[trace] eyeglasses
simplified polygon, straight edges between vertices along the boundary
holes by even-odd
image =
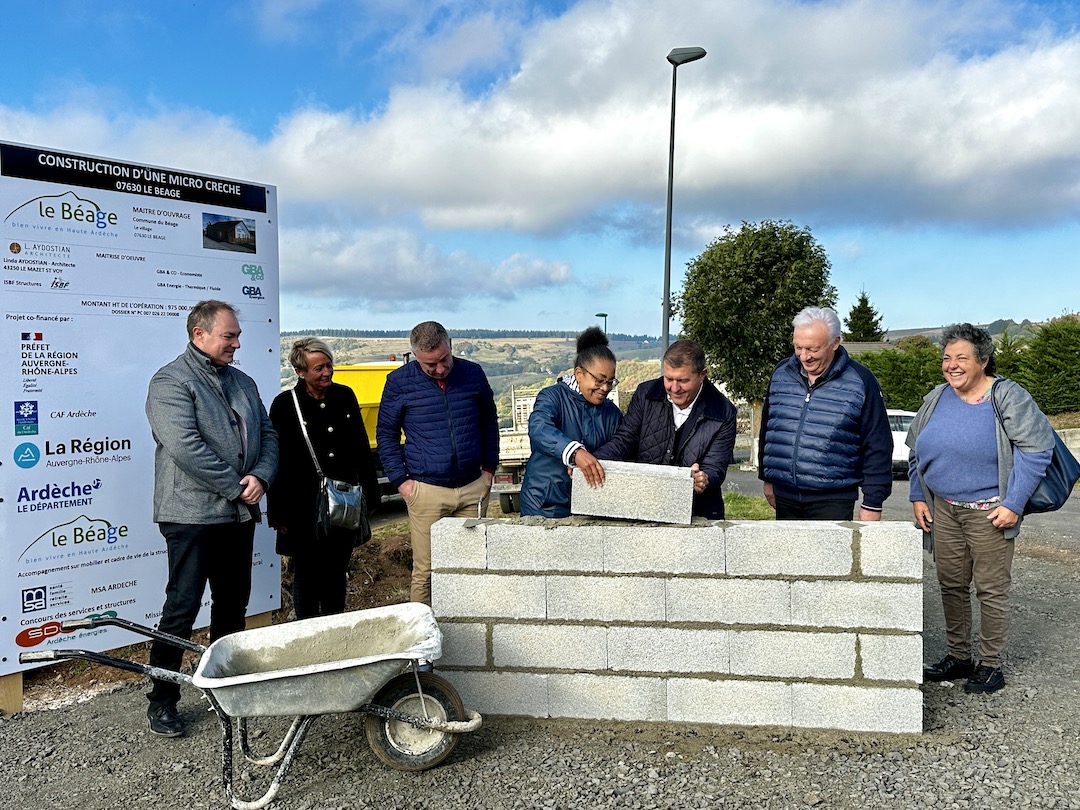
[[[591,376],[598,386],[603,387],[608,387],[613,389],[618,386],[619,382],[618,378],[606,379],[595,374],[589,370],[582,367],[578,367],[583,371]]]

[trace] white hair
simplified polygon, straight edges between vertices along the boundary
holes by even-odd
[[[821,322],[825,324],[828,330],[830,342],[835,340],[841,336],[841,324],[836,312],[832,308],[822,307],[806,307],[794,317],[792,324],[795,329],[812,326],[814,322]]]

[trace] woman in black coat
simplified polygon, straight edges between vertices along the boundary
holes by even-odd
[[[381,503],[374,462],[357,399],[351,388],[333,382],[333,356],[328,346],[316,337],[296,341],[288,357],[299,379],[294,389],[281,392],[272,403],[269,416],[279,436],[279,470],[268,492],[268,523],[277,530],[277,553],[292,558],[293,574],[292,600],[297,619],[344,612],[347,570],[352,550],[361,541],[358,533],[333,526],[326,535],[316,525],[318,498],[321,494],[321,484],[298,421],[293,395],[294,390],[312,444],[324,476],[363,486],[369,514]]]

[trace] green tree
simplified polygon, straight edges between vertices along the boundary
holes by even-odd
[[[855,342],[876,342],[883,341],[887,335],[881,324],[881,316],[870,303],[868,295],[863,289],[860,294],[857,302],[852,307],[844,323],[846,330],[842,335],[844,340]]]
[[[689,262],[682,292],[677,296],[675,310],[681,317],[684,336],[700,342],[710,360],[709,367],[711,378],[725,383],[733,395],[759,403],[764,397],[773,367],[792,352],[792,318],[806,306],[834,306],[837,292],[829,282],[830,263],[823,247],[813,238],[809,228],[767,220],[757,224],[743,222],[738,232],[726,226],[724,234],[713,241],[702,254]]]
[[[895,349],[860,354],[856,358],[873,372],[881,385],[886,407],[914,411],[922,404],[922,399],[933,387],[942,382],[941,361],[941,348],[923,335],[913,335],[897,341]]]
[[[1022,359],[1026,341],[1020,337],[1011,336],[1007,326],[1002,331],[995,349],[995,359],[996,373],[1001,376],[1009,378],[1026,385]]]
[[[1070,314],[1050,321],[1037,328],[1022,356],[1022,379],[1027,389],[1041,409],[1049,415],[1080,410],[1080,378],[1077,373],[1080,368],[1080,314]]]

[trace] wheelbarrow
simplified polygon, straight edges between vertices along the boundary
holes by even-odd
[[[202,655],[193,676],[87,650],[55,649],[20,653],[21,663],[82,659],[199,689],[218,717],[222,731],[222,773],[226,798],[235,810],[259,810],[274,800],[312,723],[319,715],[348,712],[365,713],[365,732],[370,747],[380,761],[402,771],[421,771],[438,765],[454,750],[461,734],[479,729],[483,720],[478,713],[465,710],[456,689],[442,677],[419,670],[419,660],[439,658],[442,636],[430,607],[419,603],[405,603],[247,630],[218,639],[207,647],[121,618],[106,616],[62,622],[65,631],[113,625]],[[238,728],[241,750],[247,762],[262,766],[279,766],[264,796],[248,802],[233,793],[233,720]],[[248,739],[247,718],[292,715],[293,721],[276,752],[265,757],[253,753]]]

